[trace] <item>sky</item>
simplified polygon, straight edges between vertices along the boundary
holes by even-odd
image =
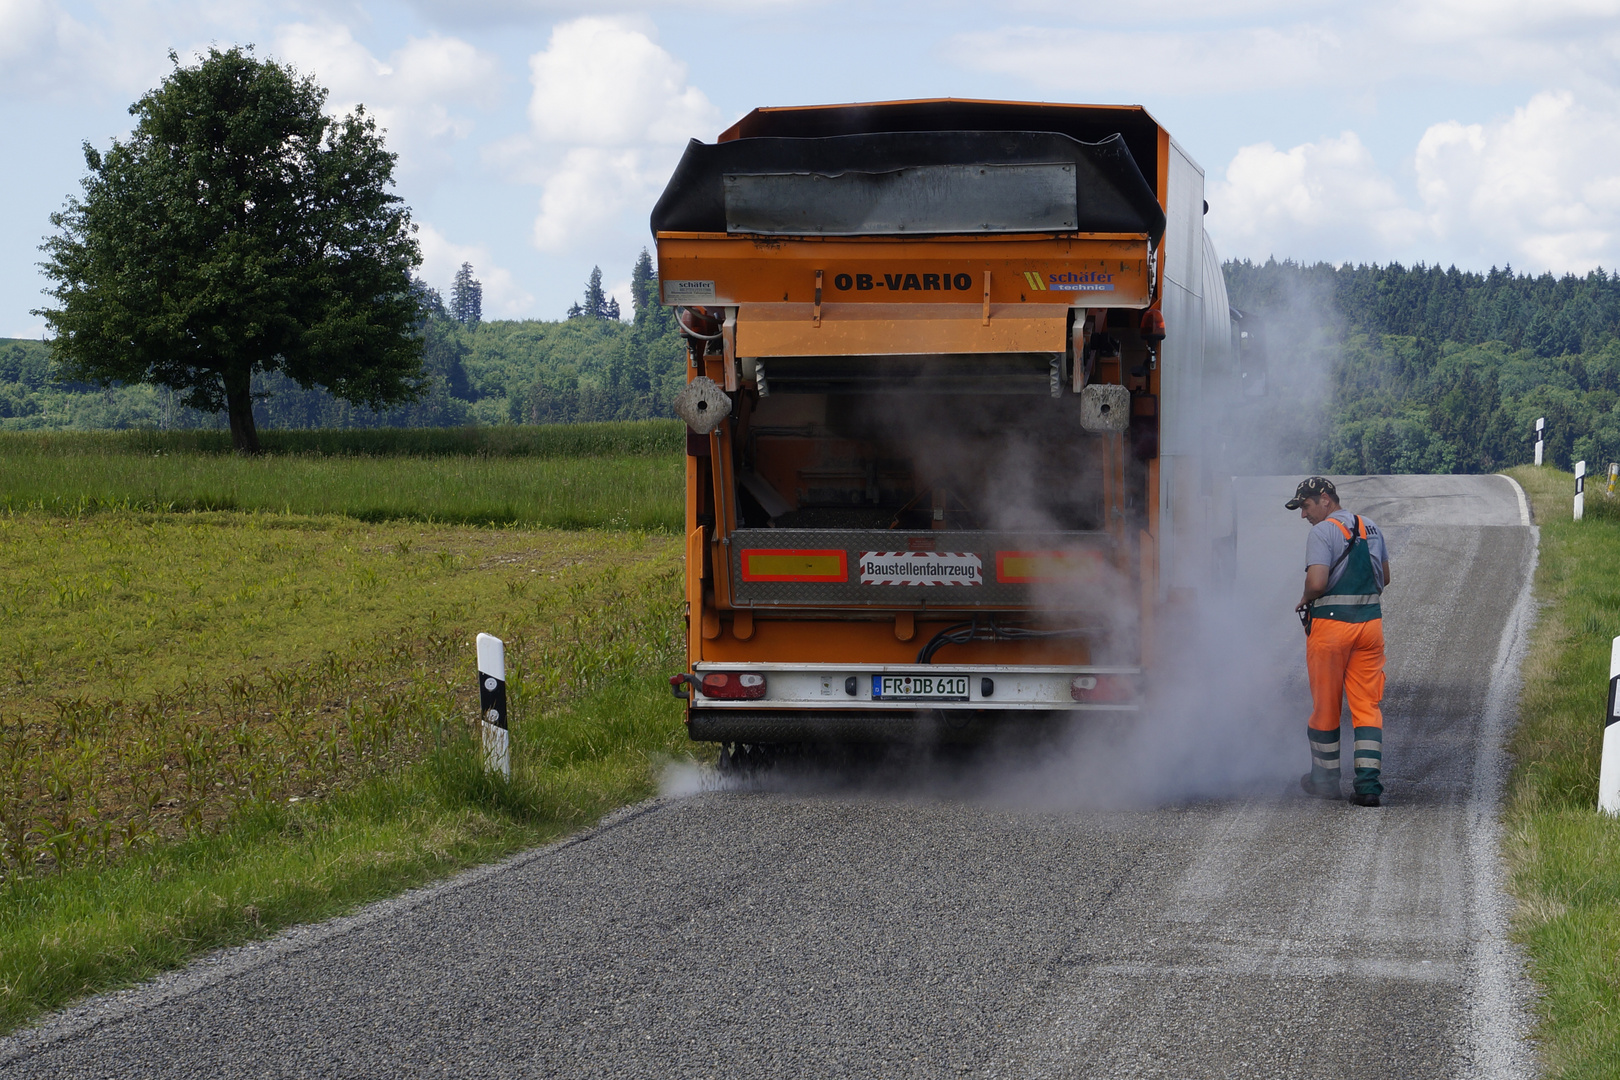
[[[170,49],[187,64],[210,46],[244,45],[317,78],[339,115],[362,103],[376,115],[397,158],[396,185],[419,228],[425,281],[445,292],[464,260],[482,282],[485,318],[561,318],[595,265],[628,314],[630,268],[650,239],[647,216],[688,139],[710,140],[753,107],[942,96],[1144,105],[1205,169],[1211,234],[1222,257],[1435,264],[1561,273],[1620,266],[1620,0],[1241,0],[1130,5],[1092,0],[864,0],[729,0],[599,3],[532,0],[0,0],[0,144],[9,147],[0,180],[0,336],[42,337],[46,281],[37,266],[50,215],[80,190],[84,142],[103,149],[130,131],[129,104],[171,72]]]

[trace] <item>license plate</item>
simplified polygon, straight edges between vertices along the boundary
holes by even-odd
[[[900,700],[969,701],[969,677],[960,675],[872,675],[872,700]]]

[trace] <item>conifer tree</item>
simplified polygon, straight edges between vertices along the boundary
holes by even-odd
[[[458,271],[453,282],[450,309],[451,317],[465,325],[476,326],[481,322],[481,299],[482,289],[481,282],[474,278],[471,263],[464,262]]]
[[[649,252],[644,246],[633,267],[631,282],[632,301],[634,313],[634,321],[638,326],[644,324],[652,309],[659,306],[658,285],[651,257]]]
[[[590,317],[599,319],[606,317],[606,299],[602,286],[602,273],[599,266],[594,266],[588,280],[582,307],[584,314]]]

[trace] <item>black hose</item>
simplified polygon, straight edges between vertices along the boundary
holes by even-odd
[[[942,630],[932,637],[919,651],[916,662],[920,664],[930,664],[934,654],[946,644],[964,644],[972,640],[976,627],[976,622],[968,622],[953,625]],[[959,634],[965,630],[965,637]]]
[[[1036,630],[1026,627],[998,625],[993,619],[986,619],[983,624],[978,619],[949,626],[934,635],[919,651],[916,662],[920,664],[930,664],[934,655],[947,644],[966,644],[974,640],[991,640],[1002,641],[1081,636],[1089,632],[1087,628],[1074,628],[1050,630]]]

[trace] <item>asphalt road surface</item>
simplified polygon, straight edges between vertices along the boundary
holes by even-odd
[[[667,796],[631,809],[585,835],[341,920],[212,957],[149,985],[92,1001],[0,1045],[0,1074],[23,1077],[860,1077],[1511,1077],[1532,1075],[1523,974],[1505,933],[1494,818],[1536,546],[1519,491],[1503,477],[1381,477],[1345,480],[1341,498],[1386,528],[1395,577],[1387,598],[1386,805],[1374,810],[1304,799],[1296,783],[1307,764],[1301,639],[1291,609],[1300,588],[1305,525],[1281,507],[1293,479],[1243,482],[1237,596],[1190,635],[1185,698],[1133,732],[1092,733],[1075,744],[963,763],[908,763],[858,775],[790,769],[755,789]]]

